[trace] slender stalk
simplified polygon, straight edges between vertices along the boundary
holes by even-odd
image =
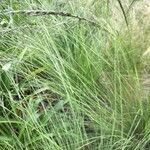
[[[127,27],[128,25],[128,20],[123,6],[121,0],[117,0],[119,4],[123,14]]]
[[[91,20],[86,19],[86,18],[71,14],[72,13],[58,12],[51,11],[41,10],[15,10],[17,11],[13,11],[5,12],[7,11],[0,12],[0,14],[13,14],[11,15],[20,14],[24,15],[37,16],[43,16],[47,15],[60,16],[73,18],[77,19],[81,21],[85,21],[95,26],[100,26],[99,24]]]

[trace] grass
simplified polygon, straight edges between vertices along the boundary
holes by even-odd
[[[149,116],[150,110],[149,83],[147,83],[149,73],[149,53],[146,51],[149,46],[148,35],[149,37],[149,25],[142,27],[134,24],[133,16],[131,10],[137,2],[125,1],[96,1],[68,1],[70,2],[49,0],[41,1],[12,1],[2,1],[0,7],[1,11],[0,16],[1,20],[0,37],[0,150],[94,150],[145,150],[150,148],[150,123]],[[32,10],[39,8],[45,11],[64,12],[59,15],[46,15],[23,13],[6,13],[8,7],[11,11],[26,10],[30,10],[32,6]],[[77,17],[68,17],[61,14],[69,13]],[[113,15],[117,13],[119,21],[115,19]],[[130,9],[125,7],[128,5]]]

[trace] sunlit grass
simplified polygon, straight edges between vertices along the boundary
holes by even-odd
[[[0,15],[3,18],[7,18],[6,27],[2,26],[0,38],[0,138],[0,149],[25,150],[35,150],[39,149],[43,150],[82,150],[87,149],[91,150],[128,149],[148,149],[150,144],[150,138],[149,131],[150,127],[149,114],[149,107],[150,105],[148,77],[149,71],[149,57],[145,48],[148,47],[148,42],[142,43],[133,25],[132,17],[126,14],[126,8],[121,1],[111,3],[104,1],[90,1],[77,3],[75,0],[66,4],[64,0],[58,4],[54,1],[34,1],[32,2],[26,1],[20,5],[16,2],[6,2],[2,3],[4,8],[8,5],[15,10],[27,10],[29,6],[40,7],[45,10],[64,11],[85,18],[90,21],[94,21],[98,26],[87,21],[82,21],[75,18],[60,16],[30,16],[22,14],[15,14],[11,16],[7,14]],[[118,23],[113,17],[112,6],[119,12],[118,16],[120,19]],[[149,33],[145,31],[142,37],[147,37]],[[13,18],[13,23],[8,21]],[[98,6],[103,9],[98,10]],[[22,8],[23,4],[25,8]]]

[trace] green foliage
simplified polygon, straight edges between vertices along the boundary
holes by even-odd
[[[118,5],[119,6],[117,2],[103,1],[70,1],[66,3],[66,0],[55,1],[51,0],[13,1],[2,1],[1,10],[5,13],[0,13],[1,20],[0,37],[0,150],[74,150],[105,150],[120,149],[129,150],[148,149],[150,144],[150,136],[149,132],[150,126],[149,115],[150,109],[149,88],[146,92],[143,82],[147,84],[147,78],[143,81],[143,71],[147,76],[148,72],[147,65],[149,60],[149,56],[142,56],[145,51],[142,46],[138,48],[139,40],[136,40],[132,27],[131,21],[125,13],[124,4],[119,0],[122,11],[119,8],[120,22],[114,22],[112,7],[115,11]],[[98,26],[76,18],[57,15],[52,15],[34,16],[27,14],[11,14],[4,12],[9,6],[14,12],[15,10],[38,9],[67,12],[85,19],[96,22]],[[144,28],[144,33],[150,34]],[[124,20],[126,18],[127,27]]]

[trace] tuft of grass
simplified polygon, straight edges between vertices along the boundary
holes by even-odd
[[[121,17],[119,22],[114,21],[112,9],[117,10],[118,3],[113,1],[95,1],[89,0],[85,2],[70,1],[65,4],[65,0],[56,2],[47,0],[43,1],[38,0],[19,2],[15,0],[13,1],[3,1],[1,7],[3,13],[0,14],[0,18],[4,18],[7,20],[4,27],[4,19],[0,31],[1,32],[0,39],[0,149],[9,150],[71,150],[101,150],[121,149],[128,150],[148,149],[150,144],[150,137],[149,130],[150,126],[149,115],[150,102],[148,78],[149,72],[148,67],[149,57],[145,51],[144,47],[149,46],[147,42],[139,44],[140,38],[139,31],[133,30],[132,17],[127,18],[123,4],[118,0],[121,10],[119,16],[122,12],[125,18]],[[9,11],[35,10],[54,12],[58,13],[63,12],[72,16],[78,16],[78,19],[71,17],[67,17],[60,15],[40,15],[36,16],[25,13],[19,13],[12,15]],[[143,29],[144,31],[143,38],[149,34],[148,27]],[[87,22],[89,21],[93,22],[98,25],[98,27],[93,24]],[[79,18],[84,18],[88,21],[81,21]],[[125,25],[124,20],[128,26]],[[131,4],[128,0],[127,3]]]

